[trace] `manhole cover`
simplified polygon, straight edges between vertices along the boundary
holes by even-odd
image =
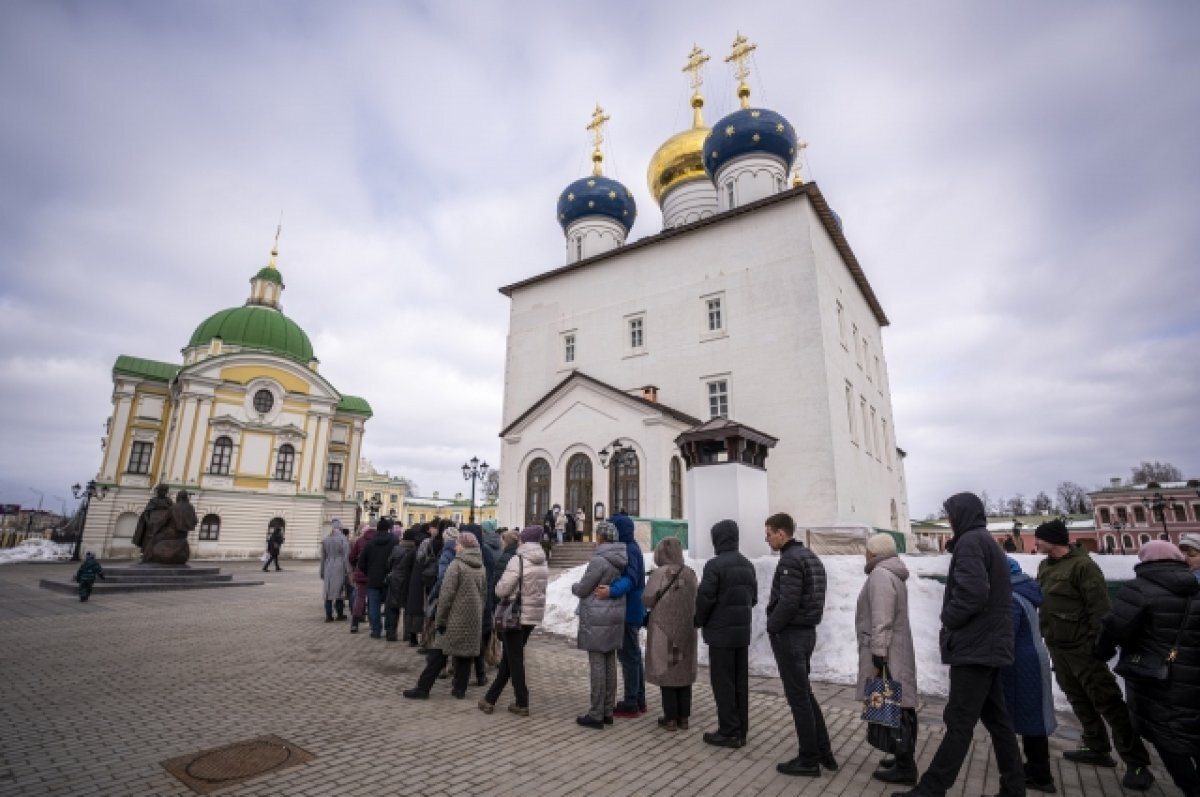
[[[313,755],[280,737],[270,735],[182,756],[161,762],[165,769],[194,791],[205,794],[241,781],[311,760]]]

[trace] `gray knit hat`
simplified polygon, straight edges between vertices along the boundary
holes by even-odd
[[[616,526],[608,521],[600,521],[595,526],[595,534],[598,540],[602,542],[616,542],[619,537],[619,532]]]

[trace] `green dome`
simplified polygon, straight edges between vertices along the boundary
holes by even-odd
[[[282,286],[282,280],[281,273],[276,269],[269,265],[259,270],[254,278],[259,279],[263,279]]]
[[[307,364],[314,356],[312,345],[306,333],[294,322],[279,311],[268,307],[253,305],[246,305],[241,307],[225,309],[209,317],[197,327],[188,344],[189,348],[206,344],[218,336],[225,343],[248,348],[276,352]]]

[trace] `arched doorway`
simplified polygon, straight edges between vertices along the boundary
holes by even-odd
[[[640,467],[638,457],[633,450],[627,448],[610,468],[611,479],[610,488],[610,508],[612,512],[624,512],[632,517],[640,514],[640,493],[639,489]]]
[[[543,458],[538,457],[532,461],[527,470],[526,519],[526,525],[540,524],[550,505],[550,498],[551,476],[549,463]]]
[[[577,453],[569,459],[566,472],[566,494],[564,511],[573,513],[577,509],[583,509],[585,519],[582,527],[576,531],[591,540],[592,524],[591,512],[593,489],[592,462],[585,453]]]

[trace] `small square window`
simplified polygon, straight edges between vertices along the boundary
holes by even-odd
[[[629,320],[630,343],[630,347],[634,349],[641,349],[644,345],[644,318],[634,318]]]
[[[717,331],[721,330],[723,326],[722,311],[722,304],[720,298],[707,299],[707,319],[709,331]]]
[[[130,453],[130,457],[128,465],[128,472],[132,474],[139,474],[144,475],[149,473],[153,448],[153,442],[135,441],[132,445]]]
[[[708,383],[708,392],[710,415],[711,418],[728,417],[729,410],[728,393],[728,385],[726,380],[717,380]]]
[[[563,346],[564,362],[569,363],[573,363],[575,360],[576,339],[574,334],[570,334],[563,337]]]

